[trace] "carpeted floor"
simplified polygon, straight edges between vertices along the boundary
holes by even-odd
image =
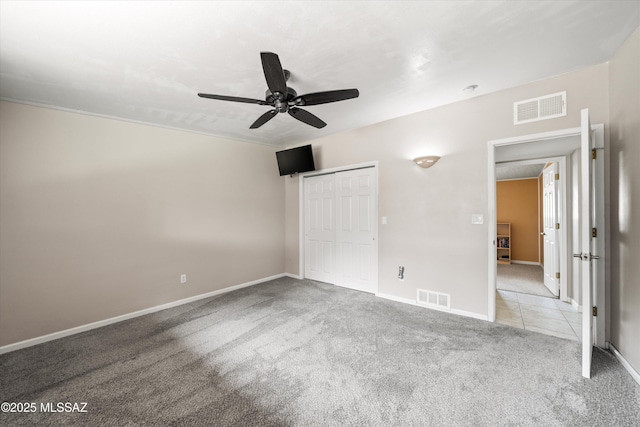
[[[544,284],[544,272],[542,267],[534,265],[516,264],[497,264],[497,289],[548,297],[555,297]]]
[[[640,387],[610,353],[594,350],[593,379],[580,377],[580,348],[577,342],[377,298],[371,295],[320,283],[283,278],[240,290],[0,356],[0,401],[35,403],[38,409],[32,413],[0,413],[0,424],[10,426],[76,425],[97,426],[468,426],[563,426],[638,425],[640,421]],[[59,402],[88,403],[83,413],[54,413],[41,411]]]

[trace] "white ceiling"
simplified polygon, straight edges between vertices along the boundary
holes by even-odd
[[[545,139],[525,144],[512,144],[495,147],[495,160],[497,164],[502,164],[515,161],[538,159],[542,159],[559,156],[565,156],[580,148],[580,135],[575,135],[549,139]]]
[[[538,178],[546,163],[541,163],[539,164],[524,164],[516,165],[508,164],[502,165],[498,164],[496,165],[495,174],[496,181],[532,178]]]
[[[547,162],[556,161],[551,158],[566,156],[579,149],[581,140],[579,134],[571,136],[566,136],[549,139],[543,139],[523,144],[512,144],[497,146],[495,149],[495,159],[496,163],[495,174],[497,181],[504,180],[535,178],[539,176]]]
[[[605,62],[640,24],[640,1],[337,1],[274,2],[270,1],[194,2],[146,1],[0,2],[0,95],[1,99],[51,106],[277,146],[287,146],[468,98],[461,90],[472,83],[480,86],[472,97]],[[266,88],[259,52],[274,51],[292,75],[288,83],[300,94],[336,89],[359,88],[360,98],[306,108],[329,124],[319,131],[283,113],[255,131],[248,127],[270,107],[198,98],[198,92],[263,99]]]

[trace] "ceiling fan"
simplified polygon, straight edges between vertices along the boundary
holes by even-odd
[[[298,106],[308,106],[341,101],[358,97],[360,92],[356,89],[349,89],[317,92],[298,96],[295,90],[286,85],[290,72],[282,68],[278,55],[270,52],[261,52],[261,57],[264,74],[269,89],[266,91],[265,100],[239,97],[198,93],[200,97],[219,100],[266,105],[274,108],[259,117],[250,127],[252,129],[259,128],[278,114],[287,112],[294,118],[304,123],[317,128],[324,128],[327,124],[314,115]]]

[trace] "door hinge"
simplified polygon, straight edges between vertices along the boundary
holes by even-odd
[[[556,275],[556,279],[560,279],[560,272],[557,272]]]
[[[555,179],[556,181],[560,179],[560,174],[558,173],[555,174]]]
[[[556,223],[556,227],[554,228],[559,229],[560,229],[560,224],[558,223]]]
[[[593,149],[592,150],[591,159],[597,159],[597,152],[595,148]]]
[[[592,228],[592,237],[595,237],[593,238],[597,237],[597,228]]]
[[[595,317],[597,317],[597,306],[593,306],[592,311],[592,315]]]

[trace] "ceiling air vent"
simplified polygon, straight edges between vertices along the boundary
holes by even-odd
[[[540,97],[517,102],[514,103],[514,124],[519,124],[548,119],[557,117],[566,116],[566,91]]]

